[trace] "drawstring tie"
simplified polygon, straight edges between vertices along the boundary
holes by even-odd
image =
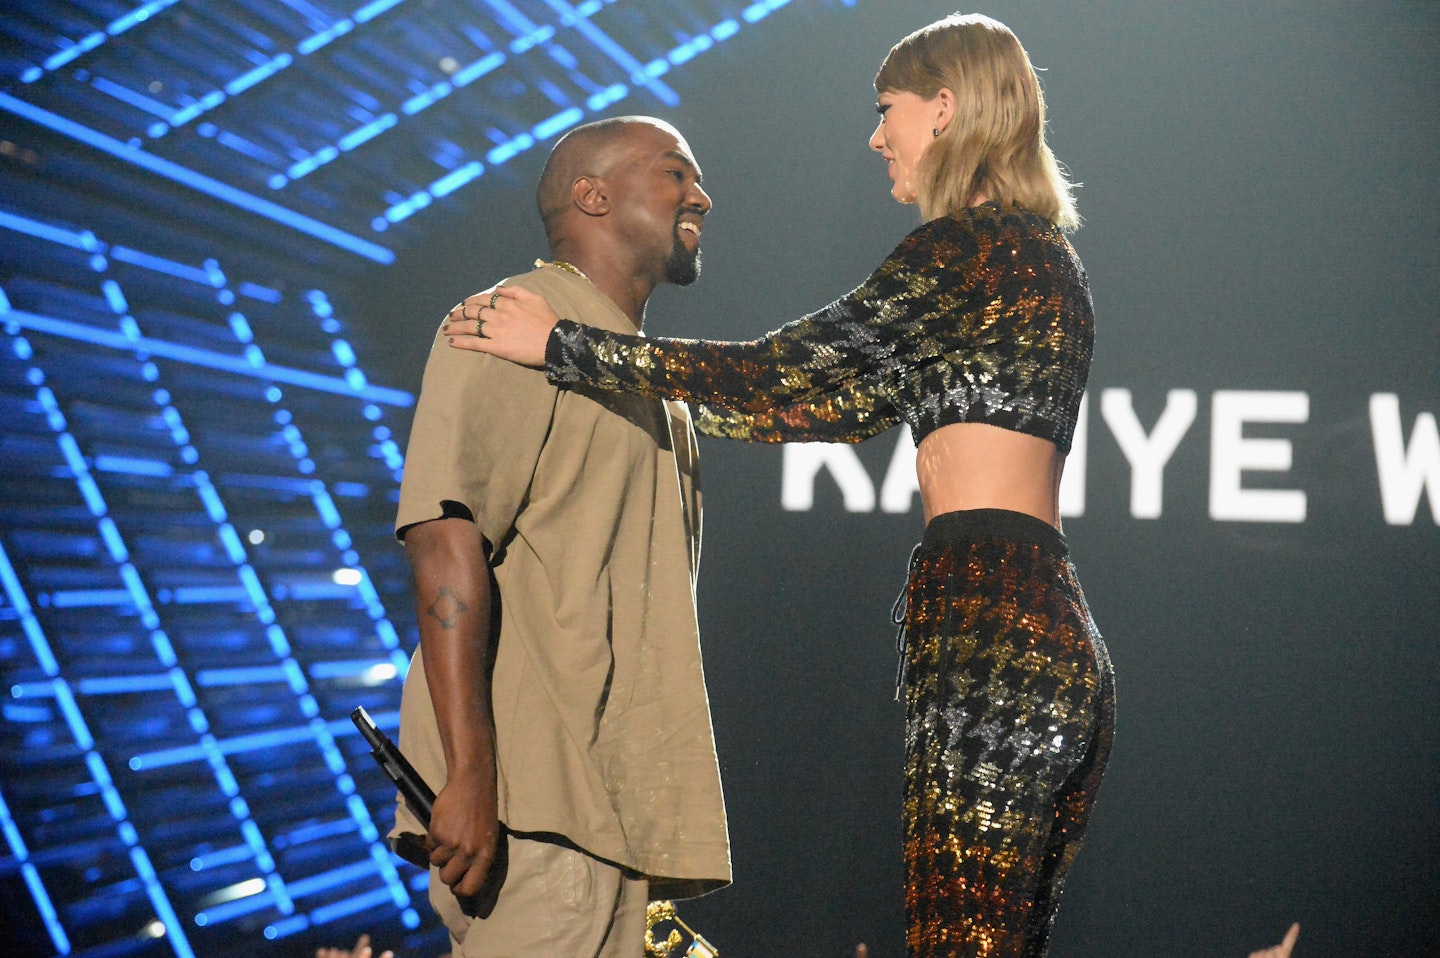
[[[895,643],[897,659],[894,700],[899,702],[908,677],[906,618],[908,613],[908,590],[921,546],[917,544],[913,549],[907,565],[906,580],[891,610],[891,620],[897,627]]]

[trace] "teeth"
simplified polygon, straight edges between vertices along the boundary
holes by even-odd
[[[679,228],[693,232],[698,236],[700,232],[699,227],[695,224],[686,222],[679,224]]]

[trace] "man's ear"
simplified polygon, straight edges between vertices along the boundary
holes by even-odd
[[[571,188],[571,200],[579,210],[589,216],[602,216],[608,214],[610,207],[608,195],[601,180],[592,176],[581,176],[574,181]]]

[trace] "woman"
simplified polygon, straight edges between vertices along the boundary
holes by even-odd
[[[1044,101],[1028,56],[1009,29],[988,17],[956,15],[919,30],[892,47],[875,80],[881,120],[869,143],[886,161],[896,200],[919,205],[924,220],[863,285],[838,302],[754,341],[729,343],[617,336],[558,319],[540,299],[517,289],[502,289],[467,300],[448,318],[452,345],[546,368],[551,381],[678,398],[704,404],[696,425],[707,434],[756,441],[860,441],[904,420],[913,428],[926,528],[911,560],[905,598],[900,671],[906,706],[905,837],[907,935],[910,955],[1044,955],[1062,881],[1077,850],[1109,752],[1113,727],[1112,671],[1080,589],[1059,527],[1059,486],[1092,356],[1093,315],[1083,267],[1060,230],[1078,225],[1069,186],[1044,141]]]

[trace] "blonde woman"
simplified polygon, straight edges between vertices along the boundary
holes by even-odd
[[[537,295],[505,287],[466,300],[449,317],[450,345],[545,368],[552,382],[690,400],[702,405],[696,427],[711,435],[754,441],[860,441],[903,421],[912,427],[926,527],[910,562],[901,643],[900,679],[906,707],[904,824],[908,947],[910,956],[1044,956],[1062,882],[1078,848],[1111,747],[1114,684],[1108,655],[1087,607],[1059,527],[1059,487],[1091,361],[1094,319],[1085,272],[1062,231],[1078,225],[1070,188],[1044,140],[1044,104],[1036,74],[1014,33],[991,18],[953,15],[896,43],[876,76],[880,122],[869,143],[885,161],[896,200],[919,205],[923,221],[862,285],[841,300],[751,342],[719,342],[619,336],[559,319]],[[675,248],[698,248],[700,223],[675,219]]]

